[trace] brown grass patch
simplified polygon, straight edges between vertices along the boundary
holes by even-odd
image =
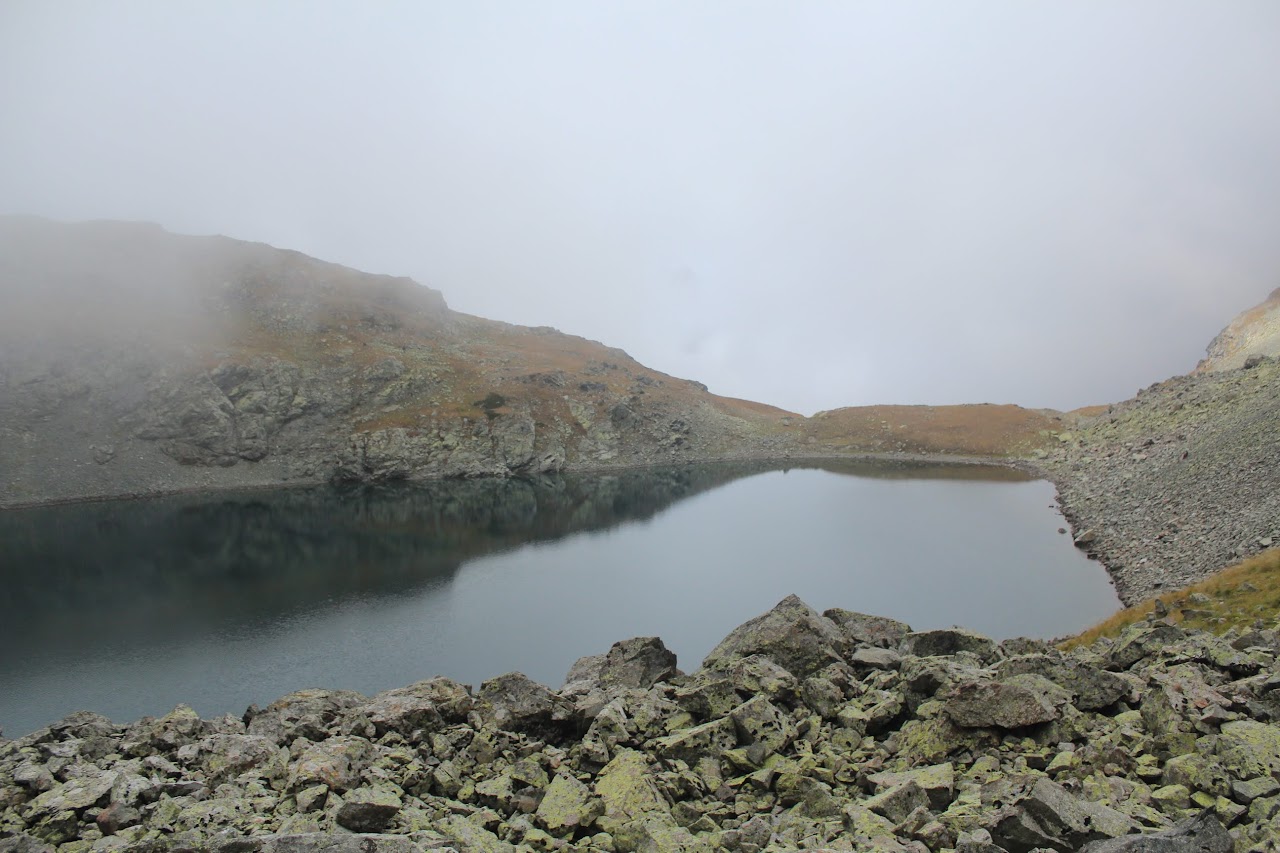
[[[1022,454],[1036,448],[1050,445],[1053,440],[1049,433],[1064,429],[1062,419],[1013,405],[976,404],[945,406],[913,406],[891,405],[844,408],[814,415],[806,424],[809,435],[822,443],[839,449],[875,452],[901,452],[1003,457]]]
[[[1061,648],[1068,649],[1090,644],[1103,637],[1117,637],[1129,626],[1152,615],[1159,600],[1168,609],[1168,619],[1185,627],[1221,633],[1233,628],[1247,628],[1260,618],[1269,625],[1274,623],[1280,610],[1280,547],[1261,553],[1232,567],[1227,568],[1196,584],[1155,597],[1121,611],[1101,623],[1062,643]]]

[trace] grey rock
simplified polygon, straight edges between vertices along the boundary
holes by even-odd
[[[819,614],[793,594],[786,598],[768,612],[752,619],[735,629],[703,660],[703,667],[723,671],[742,658],[757,654],[766,656],[795,676],[801,678],[811,675],[832,663],[843,661],[841,650],[845,641],[835,623]]]
[[[961,628],[951,628],[909,633],[902,639],[899,649],[902,654],[922,657],[952,655],[962,652],[970,653],[987,663],[994,661],[999,654],[997,644],[986,636]]]
[[[1129,693],[1129,683],[1116,674],[1073,659],[1067,659],[1055,654],[1030,654],[1007,658],[997,663],[995,669],[998,678],[1006,679],[1025,674],[1042,676],[1071,692],[1073,704],[1081,710],[1097,710],[1113,705]]]
[[[289,694],[273,702],[266,709],[254,712],[248,723],[248,733],[272,738],[277,744],[288,744],[300,736],[315,741],[328,737],[337,720],[343,713],[365,701],[365,697],[352,691],[343,691],[308,689]]]
[[[824,611],[823,616],[831,620],[836,625],[851,647],[866,645],[888,648],[896,648],[904,637],[913,630],[905,623],[885,617],[864,614],[837,608]]]
[[[1199,815],[1182,822],[1170,829],[1154,833],[1092,842],[1081,848],[1080,853],[1231,853],[1236,849],[1234,841],[1212,810],[1206,810]]]
[[[1058,709],[1039,692],[1018,684],[1003,682],[968,682],[958,686],[945,703],[945,712],[956,725],[966,728],[996,727],[1006,729],[1016,729],[1056,720],[1059,715]]]
[[[479,719],[498,728],[527,733],[559,740],[573,732],[576,726],[574,708],[567,700],[520,673],[509,673],[484,682],[477,693],[474,710]]]
[[[1037,847],[1066,851],[1077,850],[1087,842],[1124,836],[1137,828],[1132,819],[1104,805],[1075,797],[1062,787],[1046,778],[1039,778],[1016,804],[1006,808],[991,827],[992,840],[1012,853],[1027,853]]]
[[[473,704],[472,698],[464,686],[445,678],[433,678],[405,687],[381,692],[352,711],[363,714],[374,726],[379,737],[389,731],[394,731],[406,736],[437,731],[449,724],[464,721]]]
[[[335,816],[336,822],[341,826],[354,832],[377,833],[385,829],[400,811],[403,805],[401,798],[393,791],[385,787],[361,788],[348,792]]]
[[[849,656],[849,662],[856,667],[864,667],[872,669],[893,670],[899,669],[902,664],[902,657],[896,650],[885,648],[859,648]]]

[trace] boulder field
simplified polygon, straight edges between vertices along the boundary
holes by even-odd
[[[1272,626],[1214,636],[1159,622],[1140,622],[1120,638],[1069,652],[1027,638],[999,642],[959,628],[918,632],[894,620],[835,609],[821,614],[793,596],[734,630],[688,675],[658,638],[629,639],[576,663],[558,692],[512,672],[473,688],[438,677],[369,697],[341,690],[303,690],[237,717],[203,720],[187,706],[125,726],[84,711],[18,739],[0,741],[0,853],[212,851],[219,853],[414,853],[422,850],[640,852],[817,850],[984,853],[1163,851],[1275,851],[1280,837],[1280,635]]]

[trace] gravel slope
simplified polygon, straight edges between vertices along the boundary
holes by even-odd
[[[1280,541],[1280,361],[1263,359],[1252,367],[1168,379],[1095,417],[1082,420],[1078,429],[1060,436],[1060,448],[1039,462],[1042,472],[1056,483],[1065,516],[1070,519],[1079,545],[1108,566],[1123,601],[1130,605],[1166,588],[1181,587]]]

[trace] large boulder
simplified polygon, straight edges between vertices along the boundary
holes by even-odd
[[[661,639],[656,637],[643,637],[617,642],[605,654],[588,656],[578,659],[569,670],[560,694],[573,701],[578,709],[589,718],[593,718],[608,702],[627,690],[645,690],[678,674],[675,653],[666,648]]]
[[[466,687],[446,678],[432,678],[409,686],[381,692],[357,709],[374,725],[376,733],[380,736],[391,730],[407,736],[417,732],[428,733],[439,730],[449,723],[464,722],[473,702]]]
[[[278,744],[287,745],[300,736],[315,742],[328,737],[337,719],[349,709],[365,701],[365,697],[353,691],[337,690],[307,689],[288,694],[273,702],[265,709],[250,709],[248,715],[248,733],[271,738]]]
[[[574,708],[570,702],[521,673],[513,672],[483,682],[476,696],[474,711],[481,721],[500,729],[530,734],[559,742],[572,733],[576,727]]]
[[[1132,835],[1121,838],[1091,842],[1081,849],[1079,853],[1231,853],[1235,848],[1234,841],[1212,810],[1208,809],[1197,816],[1190,818],[1167,830],[1147,835]]]
[[[890,618],[865,614],[838,608],[823,611],[823,616],[834,623],[850,645],[854,647],[865,645],[887,648],[896,648],[905,636],[913,630],[908,624]]]
[[[899,649],[902,654],[923,657],[954,655],[963,652],[971,653],[986,663],[992,662],[999,657],[999,648],[993,640],[979,633],[956,627],[909,633],[902,639]]]
[[[1075,851],[1088,842],[1124,836],[1138,828],[1132,819],[1102,804],[1078,798],[1048,778],[1040,777],[1017,797],[1014,803],[1001,809],[994,817],[994,823],[990,828],[993,841],[1011,853],[1028,853],[1038,847],[1059,851]]]
[[[947,715],[955,724],[964,728],[987,728],[1017,729],[1055,720],[1059,715],[1058,709],[1040,692],[1020,684],[989,681],[971,681],[959,685],[947,699],[944,708]]]
[[[703,668],[723,671],[729,669],[734,662],[755,654],[767,656],[797,677],[804,678],[821,670],[830,664],[843,661],[842,650],[846,644],[844,637],[834,623],[807,605],[795,595],[790,595],[766,613],[752,619],[732,631],[703,661]]]
[[[1112,672],[1088,665],[1078,660],[1065,658],[1059,655],[1043,654],[1020,655],[1002,660],[994,666],[998,678],[1005,679],[1027,674],[1042,676],[1071,692],[1074,705],[1081,710],[1097,710],[1113,705],[1129,693],[1129,684],[1120,676]]]

